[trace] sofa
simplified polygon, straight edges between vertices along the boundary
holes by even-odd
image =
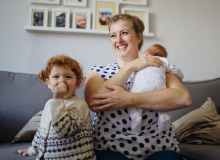
[[[32,160],[36,157],[25,157],[18,155],[17,150],[26,148],[30,146],[32,137],[24,140],[14,142],[15,138],[17,135],[38,112],[42,110],[47,100],[51,98],[52,94],[45,83],[40,80],[37,75],[33,74],[19,73],[10,72],[6,71],[0,71],[0,106],[1,110],[0,115],[0,160]],[[220,113],[220,78],[215,79],[211,80],[196,82],[184,82],[184,84],[191,94],[192,96],[192,106],[180,110],[172,111],[172,120],[173,122],[177,120],[181,117],[194,110],[200,107],[208,97],[211,97],[215,104],[218,110],[218,113]],[[216,144],[217,145],[196,144],[180,143],[181,152],[185,157],[185,159],[192,160],[215,160],[220,159],[220,145]],[[83,99],[83,83],[77,91],[77,95]],[[94,113],[91,111],[91,118],[94,118]]]

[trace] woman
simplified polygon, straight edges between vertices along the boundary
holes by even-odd
[[[191,105],[191,97],[181,82],[174,75],[167,73],[167,89],[148,93],[132,93],[128,92],[133,77],[133,73],[139,71],[148,66],[154,66],[158,67],[163,64],[159,59],[151,56],[144,56],[138,57],[138,52],[141,48],[143,43],[143,38],[144,24],[138,17],[125,14],[113,16],[109,24],[110,40],[117,57],[117,63],[104,66],[93,66],[87,77],[85,87],[85,97],[90,107],[96,114],[94,120],[94,139],[97,159],[104,160],[122,160],[131,159],[135,160],[152,159],[168,159],[183,160],[179,152],[178,143],[175,137],[174,128],[170,123],[169,129],[163,132],[159,131],[157,127],[157,111],[169,111],[185,107]],[[134,134],[131,131],[131,119],[126,109],[130,106],[143,109],[145,110],[142,118],[143,122],[140,133]]]

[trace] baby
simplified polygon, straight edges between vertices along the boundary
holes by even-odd
[[[92,128],[90,116],[90,112],[88,106],[86,102],[80,98],[74,93],[76,89],[80,87],[83,77],[82,71],[77,61],[67,56],[63,55],[59,55],[51,58],[48,62],[46,68],[42,70],[39,74],[40,79],[44,81],[51,90],[53,94],[53,98],[48,101],[45,106],[42,115],[40,125],[36,133],[32,142],[32,146],[27,149],[19,150],[18,151],[19,154],[25,156],[37,156],[37,159],[49,160],[50,159],[63,159],[67,160],[80,159],[95,160],[96,158],[95,154],[93,150]]]
[[[166,73],[169,72],[175,75],[181,80],[182,80],[184,76],[179,68],[166,58],[167,57],[167,53],[166,48],[159,44],[155,44],[151,46],[144,52],[145,55],[149,55],[158,56],[163,63],[164,64],[160,67],[156,67],[150,66],[136,73],[133,80],[130,90],[130,92],[147,92],[159,90],[168,88],[166,86]],[[138,133],[141,129],[142,123],[142,109],[138,109],[133,107],[129,107],[128,110],[129,115],[131,118],[131,129],[133,133]],[[170,112],[158,112],[158,129],[162,131],[168,129],[170,121]]]

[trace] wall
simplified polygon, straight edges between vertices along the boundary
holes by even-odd
[[[220,4],[220,0],[183,0],[148,0],[148,6],[146,7],[150,12],[150,32],[156,33],[154,38],[145,38],[143,49],[154,43],[160,43],[166,46],[169,53],[169,58],[175,62],[182,70],[185,75],[184,80],[200,80],[220,77],[220,69],[219,65],[220,56],[219,52],[220,34],[220,12],[219,8]],[[89,67],[95,64],[105,64],[115,62],[115,55],[110,45],[108,35],[78,34],[48,33],[38,33],[28,32],[23,28],[29,24],[29,10],[31,6],[37,6],[30,3],[30,0],[0,0],[0,66],[0,70],[27,73],[33,73],[37,74],[44,66],[47,60],[52,56],[59,53],[64,53],[71,56],[80,62],[83,67],[86,76]],[[88,0],[88,5],[92,6],[91,0]],[[63,5],[58,6],[51,6],[55,8],[63,7]]]

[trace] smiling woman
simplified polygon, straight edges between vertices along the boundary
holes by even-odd
[[[120,14],[112,17],[109,24],[110,40],[112,46],[115,52],[117,59],[117,63],[106,65],[98,65],[91,67],[85,83],[85,98],[92,110],[96,112],[96,115],[94,121],[94,141],[97,157],[98,160],[105,159],[117,159],[124,160],[133,159],[138,160],[153,159],[164,160],[164,157],[168,157],[168,159],[183,160],[179,152],[178,143],[175,137],[174,127],[170,122],[166,132],[161,132],[158,128],[158,111],[163,110],[171,110],[180,108],[189,104],[185,102],[190,102],[190,98],[189,94],[178,79],[174,75],[170,74],[167,75],[167,79],[168,89],[153,92],[137,93],[131,93],[129,92],[135,72],[139,71],[146,67],[151,66],[159,67],[163,64],[158,58],[151,56],[144,56],[138,57],[138,52],[141,48],[143,44],[143,34],[145,27],[143,22],[138,17],[127,14]],[[141,118],[142,122],[141,130],[134,134],[131,129],[132,120],[128,113],[127,107],[132,107],[130,106],[143,109],[143,113]],[[173,90],[169,86],[176,89],[174,94]],[[185,99],[181,100],[183,96]]]

